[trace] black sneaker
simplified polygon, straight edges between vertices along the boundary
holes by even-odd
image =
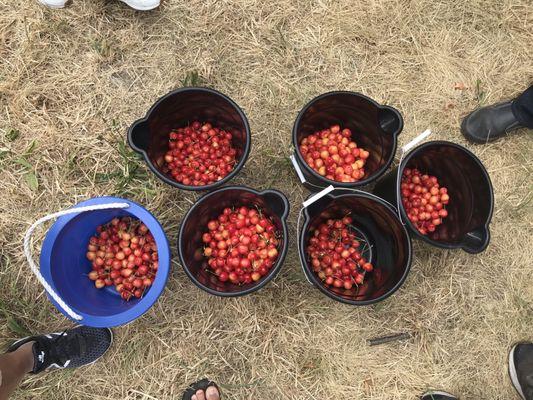
[[[533,343],[519,343],[514,345],[509,354],[509,372],[512,383],[523,400],[533,400]]]
[[[443,391],[429,391],[422,395],[421,400],[458,400],[458,398],[451,394]]]
[[[83,326],[79,326],[63,332],[23,338],[14,343],[8,348],[8,352],[12,352],[16,350],[25,343],[33,342],[34,367],[32,373],[38,373],[47,370],[70,368],[75,368],[91,364],[98,360],[111,346],[113,339],[113,335],[111,330],[107,328],[95,328]]]

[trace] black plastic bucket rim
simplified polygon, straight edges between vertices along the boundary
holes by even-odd
[[[389,291],[374,299],[368,300],[348,300],[337,295],[326,288],[315,274],[309,268],[307,261],[305,237],[304,233],[308,227],[310,222],[309,216],[304,208],[305,219],[299,234],[298,250],[303,271],[309,281],[325,295],[332,299],[342,303],[358,306],[365,306],[377,303],[384,300],[396,292],[402,286],[410,272],[413,256],[412,242],[408,231],[399,219],[396,208],[391,204],[385,200],[371,193],[356,189],[349,189],[351,193],[347,193],[336,196],[326,195],[337,198],[345,196],[357,196],[369,199],[377,202],[389,209],[393,215],[397,218],[399,223],[402,227],[408,246],[406,268],[401,278]]]
[[[470,156],[479,166],[489,186],[490,200],[491,207],[486,221],[484,227],[487,232],[487,238],[484,246],[475,252],[470,251],[459,244],[450,244],[430,239],[430,238],[419,233],[408,218],[401,201],[401,192],[400,188],[401,178],[396,180],[396,196],[398,207],[402,220],[408,225],[410,233],[419,239],[433,246],[445,249],[456,249],[460,248],[469,253],[476,254],[485,250],[490,241],[490,231],[489,226],[492,218],[494,207],[494,198],[493,187],[488,173],[485,167],[478,157],[465,147],[453,142],[441,140],[430,141],[420,144],[409,151],[404,157],[401,163],[398,167],[397,173],[401,175],[412,157],[419,151],[434,145],[445,145],[457,148]]]
[[[273,189],[258,191],[249,187],[240,185],[228,186],[209,192],[196,201],[190,209],[186,213],[181,222],[178,237],[178,253],[181,265],[183,269],[192,282],[199,288],[213,295],[221,297],[238,297],[250,294],[262,288],[270,282],[280,271],[288,251],[289,242],[288,235],[288,228],[286,219],[290,209],[290,205],[285,195],[280,191]],[[285,211],[280,217],[283,233],[283,238],[282,247],[276,262],[265,278],[259,281],[253,286],[247,289],[237,292],[222,292],[214,290],[206,286],[199,282],[186,265],[183,254],[182,239],[185,223],[194,209],[200,205],[206,199],[215,194],[229,190],[237,190],[249,191],[255,195],[262,196],[269,193],[274,193],[282,200],[285,207]]]
[[[137,120],[132,124],[128,130],[127,135],[128,142],[131,148],[136,152],[142,155],[144,160],[152,172],[162,181],[172,186],[183,190],[194,191],[208,191],[221,186],[226,183],[231,179],[244,167],[251,149],[251,132],[248,120],[244,112],[237,103],[228,96],[214,89],[203,87],[198,87],[193,86],[176,89],[159,98],[150,108],[144,117]],[[140,148],[133,143],[132,136],[133,130],[140,124],[146,123],[150,118],[151,114],[156,110],[163,101],[170,97],[188,91],[206,92],[221,97],[234,107],[241,118],[245,127],[246,141],[243,153],[241,158],[230,173],[222,179],[216,182],[206,185],[200,186],[184,185],[172,179],[164,174],[157,168],[153,164],[145,150]]]
[[[377,107],[382,109],[386,109],[392,111],[398,118],[399,122],[398,133],[395,134],[396,137],[403,129],[404,124],[402,114],[393,107],[380,104],[373,99],[360,93],[352,91],[344,91],[333,91],[327,92],[313,98],[301,109],[293,125],[292,134],[292,140],[297,161],[300,167],[303,168],[310,174],[318,180],[325,182],[325,187],[332,185],[336,187],[347,188],[357,188],[369,184],[373,182],[383,175],[393,162],[398,146],[397,140],[394,140],[391,155],[383,166],[370,176],[362,180],[355,182],[341,182],[329,179],[320,175],[310,167],[304,159],[300,151],[297,136],[297,129],[303,116],[312,105],[317,101],[329,96],[341,94],[346,94],[356,96],[365,99]]]

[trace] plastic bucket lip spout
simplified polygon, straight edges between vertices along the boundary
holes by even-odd
[[[381,176],[390,166],[394,158],[397,147],[397,138],[403,128],[403,119],[399,111],[390,106],[379,104],[372,99],[359,93],[348,91],[332,91],[318,96],[305,105],[296,118],[292,132],[292,138],[297,163],[306,179],[311,184],[309,189],[314,190],[331,185],[342,188],[355,188],[369,184]],[[309,166],[300,151],[299,146],[302,139],[319,130],[328,128],[334,124],[339,124],[343,128],[351,129],[358,145],[371,153],[365,168],[368,174],[365,178],[357,182],[345,183],[332,180],[320,175]]]
[[[224,94],[213,89],[204,87],[185,87],[173,91],[163,96],[156,101],[146,114],[146,116],[134,122],[128,130],[127,136],[128,142],[132,149],[142,155],[150,170],[162,181],[176,188],[192,191],[207,191],[223,185],[236,176],[244,166],[251,149],[251,132],[247,117],[241,108],[230,98]],[[208,185],[200,186],[191,186],[180,183],[163,173],[160,168],[163,164],[163,156],[167,149],[168,143],[168,134],[174,129],[185,126],[195,120],[209,122],[223,129],[228,130],[233,134],[232,144],[236,147],[238,162],[230,173],[221,180]]]
[[[492,217],[494,205],[494,198],[493,189],[489,174],[479,159],[470,151],[461,145],[447,141],[430,141],[417,146],[405,155],[400,165],[377,182],[374,190],[375,194],[389,201],[398,208],[402,218],[412,236],[434,246],[446,249],[455,249],[460,248],[469,253],[476,254],[485,250],[490,242],[490,232],[489,227]],[[401,202],[401,189],[398,174],[402,175],[406,167],[416,167],[423,173],[427,173],[437,177],[441,186],[447,187],[450,195],[450,203],[447,207],[448,215],[443,224],[438,227],[435,233],[442,235],[444,239],[434,239],[419,233],[409,219]]]
[[[304,222],[299,233],[298,249],[303,270],[309,281],[325,295],[339,302],[360,306],[373,304],[388,298],[402,286],[409,273],[412,260],[412,250],[410,236],[398,217],[395,208],[388,202],[370,193],[352,189],[335,189],[335,190],[316,201],[303,210]],[[366,278],[359,291],[355,288],[348,290],[341,288],[330,288],[325,285],[312,270],[308,263],[307,247],[311,232],[314,228],[327,219],[340,217],[346,215],[349,210],[354,220],[353,224],[357,231],[357,235],[367,242],[363,256],[373,263],[375,268]]]
[[[170,248],[163,229],[155,217],[140,205],[130,200],[112,197],[97,197],[78,203],[75,207],[119,202],[128,204],[129,208],[121,209],[91,211],[59,217],[47,233],[43,243],[40,258],[40,272],[60,297],[83,319],[75,322],[94,327],[113,327],[129,323],[147,312],[160,296],[165,287],[170,269]],[[87,276],[92,264],[86,259],[86,247],[90,237],[96,234],[96,226],[109,222],[113,217],[131,216],[140,220],[146,225],[154,237],[158,248],[159,266],[154,282],[142,298],[126,301],[122,300],[113,287],[97,290]],[[50,301],[66,316],[71,317],[49,296]]]
[[[249,294],[262,288],[276,276],[281,268],[288,250],[288,229],[286,220],[289,212],[289,203],[284,194],[276,190],[271,189],[259,191],[243,186],[229,186],[210,192],[198,200],[189,210],[183,219],[180,228],[178,240],[178,252],[181,265],[188,276],[195,285],[210,294],[225,297],[235,297]],[[224,208],[234,206],[256,206],[261,208],[272,220],[276,226],[277,230],[281,231],[283,235],[279,249],[279,256],[275,263],[266,276],[255,282],[241,286],[232,284],[228,282],[221,282],[213,275],[207,272],[208,267],[203,252],[204,244],[201,239],[208,221],[217,217]]]

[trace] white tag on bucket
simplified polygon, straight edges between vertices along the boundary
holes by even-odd
[[[306,180],[300,167],[298,164],[294,155],[292,155],[289,157],[298,176],[302,184],[306,182]]]
[[[321,191],[315,194],[305,201],[303,203],[303,207],[306,208],[313,203],[326,195],[335,189],[332,185],[329,185],[329,186],[325,188]]]
[[[424,140],[431,134],[431,130],[430,129],[426,129],[425,131],[420,134],[411,141],[405,145],[401,148],[403,154],[407,153],[409,151],[414,147]]]

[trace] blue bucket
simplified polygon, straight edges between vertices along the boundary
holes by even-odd
[[[157,301],[165,286],[169,275],[171,254],[168,241],[161,225],[153,215],[135,202],[115,197],[98,197],[77,204],[74,208],[79,207],[123,203],[128,208],[87,211],[59,217],[47,233],[42,246],[40,260],[40,271],[44,279],[62,300],[79,317],[75,319],[49,294],[50,301],[67,317],[81,324],[93,327],[112,327],[126,324],[141,316]],[[142,298],[124,301],[112,286],[99,290],[94,287],[94,283],[88,279],[87,275],[91,270],[91,263],[86,258],[86,247],[91,236],[95,235],[97,226],[108,222],[115,217],[129,216],[140,220],[147,226],[154,238],[158,248],[159,266],[154,282]]]

